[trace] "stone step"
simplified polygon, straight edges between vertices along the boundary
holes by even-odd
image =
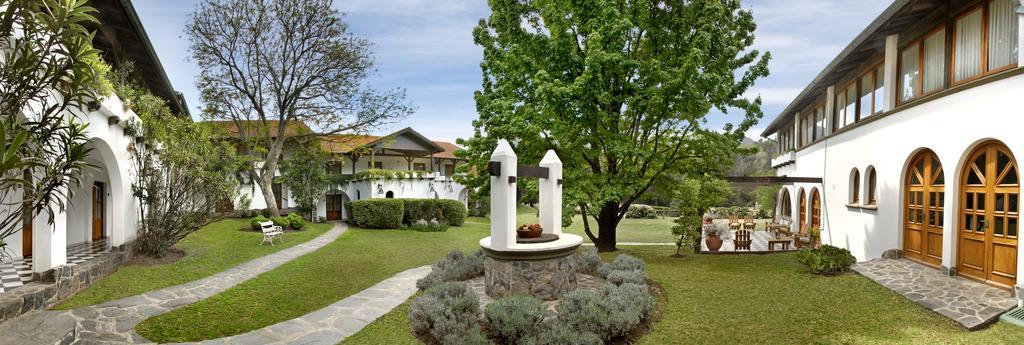
[[[77,340],[77,324],[74,318],[62,312],[50,311],[35,311],[23,315],[18,318],[18,322],[8,322],[0,325],[0,345],[69,345]]]

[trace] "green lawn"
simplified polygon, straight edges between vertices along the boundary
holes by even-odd
[[[151,340],[158,342],[181,342],[217,338],[246,332],[300,316],[324,307],[364,289],[403,270],[433,263],[443,258],[451,249],[461,249],[468,252],[478,249],[478,241],[489,233],[485,219],[473,218],[464,227],[452,227],[447,232],[431,233],[397,230],[368,230],[351,228],[337,240],[318,250],[301,257],[212,297],[178,310],[146,320],[136,327],[136,331]]]
[[[968,333],[952,321],[935,314],[863,277],[852,273],[834,277],[826,277],[809,274],[792,253],[768,255],[692,255],[679,259],[668,256],[674,251],[671,247],[636,246],[621,251],[639,256],[647,262],[650,277],[664,288],[665,299],[661,301],[661,315],[652,332],[640,340],[642,344],[806,344],[814,343],[852,344],[1024,344],[1024,329],[1001,322],[983,330]],[[416,344],[416,340],[411,337],[406,318],[408,302],[346,340],[344,344]],[[610,253],[603,256],[609,260],[619,253]]]
[[[222,271],[242,263],[307,241],[325,232],[333,226],[329,224],[320,224],[308,223],[305,231],[289,232],[284,235],[286,242],[273,246],[259,246],[263,234],[256,232],[238,230],[249,225],[249,219],[226,219],[211,224],[191,234],[177,246],[186,251],[186,257],[174,263],[151,266],[126,265],[120,268],[112,274],[96,282],[89,287],[57,306],[56,309],[72,309],[139,294],[200,279]]]

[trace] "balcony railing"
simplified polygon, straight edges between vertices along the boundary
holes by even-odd
[[[791,164],[795,162],[795,151],[787,151],[777,156],[771,160],[771,168],[777,168],[784,165]]]

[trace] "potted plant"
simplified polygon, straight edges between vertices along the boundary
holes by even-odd
[[[722,246],[723,242],[723,235],[727,231],[723,224],[710,224],[704,227],[705,243],[709,251],[714,252],[718,252]]]
[[[538,224],[528,224],[520,226],[517,230],[518,237],[523,238],[536,238],[541,236],[543,231],[542,227]]]
[[[813,227],[813,226],[808,229],[808,235],[810,239],[810,246],[813,248],[818,248],[819,246],[818,240],[820,239],[820,229],[817,227]]]

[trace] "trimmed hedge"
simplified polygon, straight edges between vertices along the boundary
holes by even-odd
[[[363,228],[380,229],[399,229],[402,225],[404,209],[404,202],[399,199],[365,199],[363,200],[350,201],[347,205],[350,212],[351,221],[355,226]]]
[[[452,226],[461,226],[464,222],[466,217],[467,211],[466,207],[459,200],[439,199],[398,199],[404,201],[404,207],[402,223],[410,226],[419,220],[429,221],[435,219],[446,222]]]

